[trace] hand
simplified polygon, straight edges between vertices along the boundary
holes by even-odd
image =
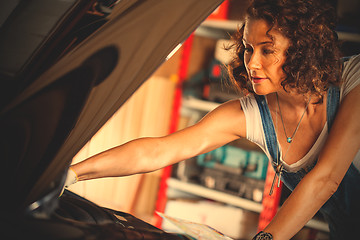
[[[76,172],[70,167],[68,171],[64,186],[66,187],[64,188],[68,188],[71,185],[76,183],[78,180],[78,178]]]
[[[60,197],[61,197],[63,193],[65,188],[67,188],[71,185],[76,183],[78,180],[78,178],[76,172],[70,167],[68,170],[67,176],[63,187],[59,196]]]

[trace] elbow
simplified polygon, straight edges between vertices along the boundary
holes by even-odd
[[[341,181],[330,176],[328,179],[328,184],[327,182],[328,187],[328,191],[330,196],[328,197],[331,197],[337,190],[341,182]]]
[[[315,195],[313,196],[317,196],[319,197],[325,202],[336,192],[342,180],[336,177],[331,174],[327,174],[327,175],[320,178],[318,184],[316,184],[317,187],[315,191]]]

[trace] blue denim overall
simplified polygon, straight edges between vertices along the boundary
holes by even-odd
[[[360,239],[360,173],[352,163],[351,165],[337,190],[333,195],[323,206],[320,210],[329,224],[330,234],[330,240],[356,239]],[[276,135],[269,109],[264,96],[255,95],[255,98],[259,107],[268,150],[272,158],[272,165],[275,170],[278,151]],[[306,174],[316,165],[316,160],[311,166],[301,169],[297,172],[288,172],[284,169],[282,173],[281,181],[292,191]],[[327,110],[327,120],[329,132],[339,104],[339,88],[331,86],[328,91]]]

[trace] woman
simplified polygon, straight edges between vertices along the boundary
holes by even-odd
[[[264,231],[257,234],[253,239],[289,239],[299,231],[315,214],[320,208],[329,222],[331,239],[348,239],[358,235],[356,227],[360,221],[360,176],[359,172],[360,158],[359,148],[360,144],[360,88],[358,84],[360,80],[360,56],[356,56],[343,63],[338,50],[333,18],[334,14],[326,4],[320,1],[302,0],[255,0],[248,9],[246,21],[235,38],[236,57],[228,69],[234,84],[248,93],[245,97],[227,102],[218,107],[193,126],[163,137],[137,139],[99,154],[73,166],[68,178],[73,182],[76,171],[78,180],[115,176],[122,176],[153,171],[214,149],[239,138],[244,137],[258,144],[268,156],[278,175],[293,192]]]

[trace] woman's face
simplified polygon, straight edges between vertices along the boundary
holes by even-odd
[[[281,70],[286,58],[285,53],[289,45],[289,40],[280,33],[280,32],[273,28],[268,32],[270,27],[265,20],[251,19],[252,18],[246,20],[243,37],[243,43],[245,47],[244,57],[244,61],[247,72],[252,84],[254,92],[259,95],[264,95],[282,90],[281,82],[285,77],[285,73]]]

